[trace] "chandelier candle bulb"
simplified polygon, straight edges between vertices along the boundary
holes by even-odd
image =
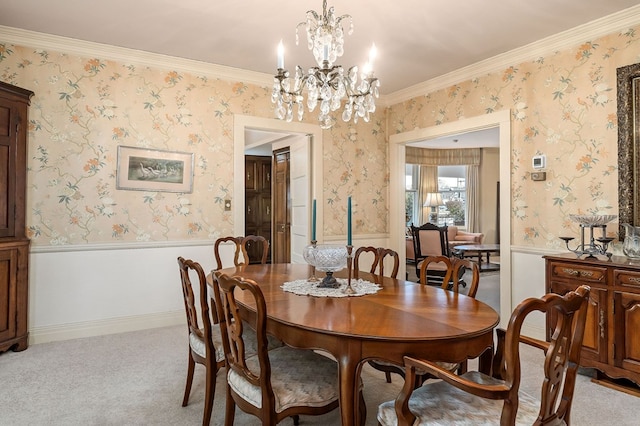
[[[277,68],[280,69],[284,69],[284,49],[282,41],[279,42],[277,49]]]
[[[373,43],[369,53],[369,64],[372,68],[373,67],[373,63],[377,55],[377,50],[375,44],[376,43]]]

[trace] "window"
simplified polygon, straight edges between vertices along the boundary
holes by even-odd
[[[420,226],[419,219],[418,191],[419,175],[419,165],[406,164],[405,183],[405,200],[406,226],[413,224]]]
[[[457,166],[438,166],[438,190],[442,195],[445,205],[438,208],[438,225],[454,225],[462,227],[466,227],[466,166],[461,165]]]

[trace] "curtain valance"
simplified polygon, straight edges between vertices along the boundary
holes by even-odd
[[[405,160],[407,164],[417,164],[427,166],[462,165],[479,165],[481,156],[481,148],[459,149],[429,149],[413,147],[406,147],[406,155]]]

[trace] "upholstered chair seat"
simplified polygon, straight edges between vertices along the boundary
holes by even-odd
[[[217,324],[213,324],[211,330],[212,335],[212,339],[215,350],[215,359],[218,363],[220,361],[223,362],[225,360],[221,334],[219,326]],[[204,358],[206,357],[206,348],[205,343],[202,338],[195,333],[189,333],[189,343],[190,347],[195,353]]]
[[[282,347],[269,351],[269,358],[271,365],[271,383],[275,399],[275,412],[279,413],[293,406],[304,405],[314,407],[322,407],[338,400],[338,370],[336,362],[312,351],[296,349],[288,347]],[[261,408],[262,398],[262,391],[260,386],[251,384],[235,371],[230,369],[227,378],[229,385],[235,393],[257,408]],[[246,359],[247,367],[258,375],[260,370],[259,359],[256,355]]]
[[[211,329],[212,333],[212,339],[215,350],[216,361],[220,362],[224,362],[225,358],[221,334],[221,332],[218,324],[214,324]],[[246,342],[245,340],[247,354],[253,355],[257,354],[257,338],[254,330],[247,326],[246,331]],[[195,333],[190,333],[189,338],[189,343],[192,350],[202,357],[205,357],[205,345],[203,340]],[[284,345],[281,341],[272,336],[267,336],[268,342],[268,350],[280,347]]]
[[[422,387],[414,391],[409,401],[409,411],[418,414],[413,426],[429,425],[431,426],[496,425],[500,424],[500,415],[503,405],[503,400],[493,400],[479,397],[456,388],[441,380]],[[538,416],[541,403],[535,398],[521,391],[519,395],[516,425],[533,425]],[[398,422],[395,407],[395,401],[388,401],[381,404],[378,409],[378,423],[383,426],[397,426]],[[461,377],[477,383],[488,384],[496,384],[500,381],[474,371],[461,374]],[[564,425],[564,421],[557,424]]]

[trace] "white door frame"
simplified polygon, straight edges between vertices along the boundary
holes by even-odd
[[[311,135],[311,185],[308,203],[309,218],[308,219],[309,227],[308,234],[312,234],[310,229],[311,223],[311,200],[315,198],[321,201],[323,192],[322,188],[323,176],[322,160],[323,144],[322,131],[318,125],[296,122],[288,122],[279,120],[236,114],[234,118],[234,151],[233,155],[234,169],[233,196],[233,211],[234,235],[245,235],[245,202],[244,198],[245,184],[245,163],[244,158],[245,144],[244,133],[247,128],[269,131],[284,132]],[[323,242],[323,203],[319,201],[317,205],[317,216],[316,220],[318,232],[317,238],[318,242]]]
[[[449,135],[465,133],[499,126],[500,166],[500,243],[501,247],[500,258],[501,265],[500,282],[500,310],[501,326],[505,327],[513,309],[511,298],[511,183],[511,177],[510,156],[511,152],[510,125],[510,110],[503,110],[493,113],[474,117],[427,128],[420,128],[412,131],[391,135],[389,141],[390,189],[389,194],[390,246],[400,254],[401,260],[401,270],[398,276],[403,276],[406,263],[404,213],[405,175],[405,147],[408,143],[432,139]]]

